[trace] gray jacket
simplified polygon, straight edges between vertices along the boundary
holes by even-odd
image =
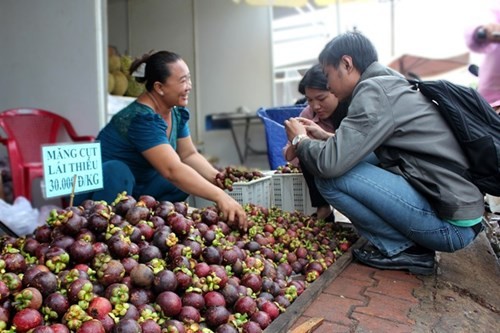
[[[425,155],[440,158],[443,162],[450,161],[467,168],[468,162],[452,132],[434,105],[425,98],[420,92],[413,90],[405,78],[398,73],[378,63],[373,63],[366,69],[354,90],[346,118],[342,122],[335,135],[326,141],[304,140],[298,146],[297,153],[300,159],[315,176],[326,178],[339,177],[351,169],[370,153],[375,152],[383,168],[404,177],[410,184],[427,198],[440,218],[456,220],[479,218],[484,212],[484,197],[477,187],[462,177],[446,169],[427,160]]]

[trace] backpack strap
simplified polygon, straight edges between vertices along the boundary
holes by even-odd
[[[420,81],[415,79],[407,79],[408,82],[412,85],[414,90],[418,90],[419,89],[419,85]]]
[[[429,162],[433,164],[449,170],[461,176],[470,181],[473,181],[469,171],[458,163],[451,161],[445,161],[435,156],[422,153],[412,152],[413,155],[421,159]],[[413,79],[406,79],[412,85],[414,90],[420,90],[419,85],[421,81]],[[437,103],[429,99],[433,104]],[[440,110],[435,110],[438,111]]]

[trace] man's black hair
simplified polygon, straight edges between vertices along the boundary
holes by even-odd
[[[368,38],[359,32],[346,32],[346,33],[336,36],[329,42],[326,45],[319,55],[319,63],[323,65],[330,65],[336,68],[339,66],[342,56],[347,55],[351,57],[355,68],[361,73],[365,71],[367,67],[378,60],[377,52],[374,46]]]

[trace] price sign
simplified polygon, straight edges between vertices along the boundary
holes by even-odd
[[[92,143],[64,144],[48,145],[42,145],[42,157],[44,174],[45,192],[45,197],[50,198],[67,195],[71,194],[74,181],[75,193],[101,189],[103,186],[103,182],[101,152],[100,142],[94,142]]]

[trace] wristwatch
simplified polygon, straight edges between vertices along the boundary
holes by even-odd
[[[297,148],[298,145],[300,141],[301,141],[306,138],[308,138],[308,136],[304,134],[300,134],[296,136],[295,136],[292,141],[292,143],[291,141],[293,147],[296,148]]]

